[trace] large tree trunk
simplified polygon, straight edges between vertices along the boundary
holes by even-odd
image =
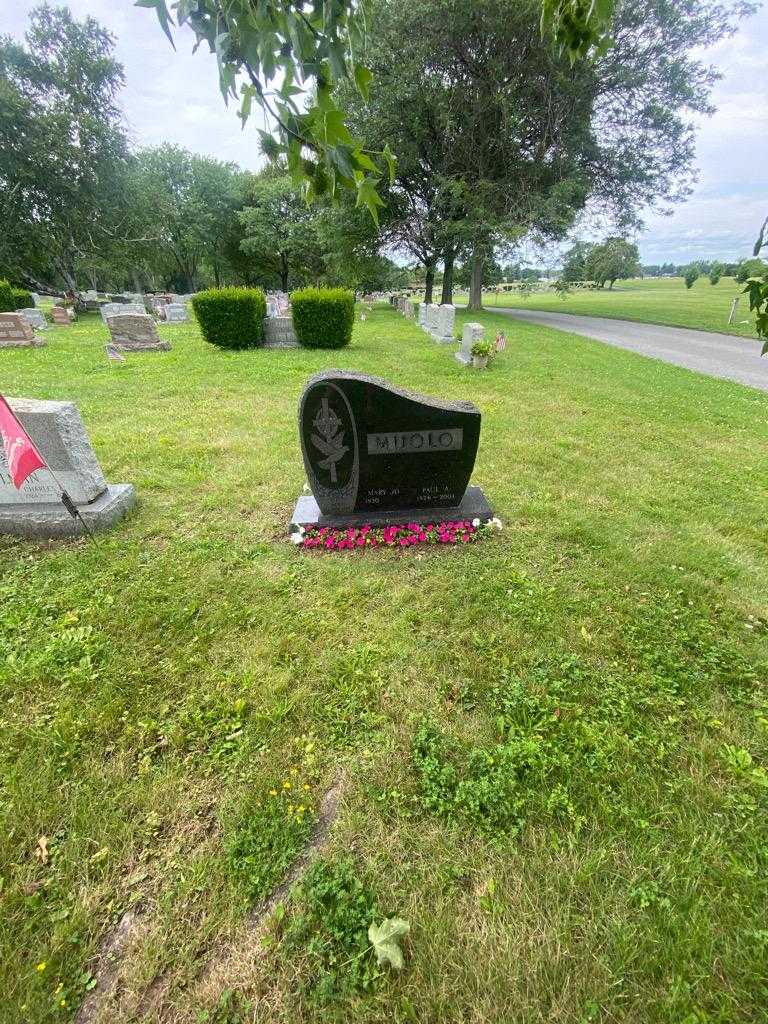
[[[425,278],[425,304],[431,304],[433,300],[434,279],[435,273],[435,264],[430,264],[425,266],[426,275]]]
[[[444,267],[441,302],[443,304],[453,304],[452,292],[453,288],[453,276],[455,256],[455,252],[451,250],[446,250],[444,257]]]
[[[485,256],[485,248],[480,244],[476,244],[473,251],[472,260],[472,267],[469,298],[468,305],[468,309],[478,311],[482,309],[482,287]]]
[[[280,266],[281,292],[288,293],[288,277],[289,275],[288,262],[285,254],[281,253],[280,256]]]
[[[215,287],[218,288],[220,287],[220,272],[218,262],[213,262],[214,279]]]

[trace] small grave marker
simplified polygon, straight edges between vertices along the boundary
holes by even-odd
[[[0,313],[0,348],[17,347],[39,347],[45,345],[45,340],[36,337],[29,321],[19,313],[15,312]]]

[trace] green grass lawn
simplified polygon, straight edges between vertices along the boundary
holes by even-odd
[[[1,1020],[10,1024],[69,1020],[93,985],[110,983],[79,1020],[175,1024],[327,1021],[728,1024],[766,1020],[768,809],[768,545],[766,541],[768,395],[570,335],[481,314],[489,328],[504,324],[510,343],[489,371],[473,372],[390,309],[378,308],[344,351],[221,352],[204,345],[195,326],[160,326],[173,351],[129,356],[125,366],[110,365],[102,351],[108,333],[95,316],[49,331],[45,349],[0,351],[4,393],[71,400],[78,405],[109,481],[135,483],[141,502],[128,521],[98,541],[42,544],[0,539]],[[473,546],[327,554],[298,551],[284,531],[304,479],[295,425],[298,397],[309,375],[330,366],[363,370],[429,394],[475,400],[484,417],[476,474],[505,529]],[[339,802],[327,841],[300,886],[261,921],[249,916],[284,878],[311,839],[323,796],[333,789]],[[394,914],[411,921],[403,972],[379,971],[365,935],[369,924]],[[118,954],[112,974],[101,975],[97,952],[106,940]],[[692,296],[719,294],[704,281]]]
[[[705,277],[700,277],[689,291],[681,278],[617,281],[612,290],[573,290],[563,298],[550,290],[521,298],[519,293],[501,293],[489,292],[484,295],[484,304],[491,309],[496,305],[616,318],[650,323],[694,328],[755,338],[754,316],[749,313],[748,298],[742,294],[743,287],[732,278],[724,278],[713,287]],[[741,298],[733,325],[727,326],[732,299]],[[456,305],[467,304],[467,293],[458,293],[455,298]]]

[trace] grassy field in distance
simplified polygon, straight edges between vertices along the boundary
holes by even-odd
[[[724,278],[716,285],[711,285],[706,277],[700,277],[691,289],[686,289],[682,278],[650,278],[615,282],[614,289],[586,290],[574,289],[562,299],[550,290],[523,297],[517,292],[496,293],[492,289],[484,293],[483,303],[490,309],[503,306],[588,315],[707,330],[755,338],[754,317],[749,314],[748,298],[742,294],[742,286],[732,278]],[[733,325],[727,326],[732,300],[737,296],[740,300]],[[454,300],[456,305],[466,305],[467,292],[456,292]],[[435,293],[439,301],[439,287]]]

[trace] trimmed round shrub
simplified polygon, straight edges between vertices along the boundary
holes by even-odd
[[[311,287],[294,291],[290,297],[295,333],[301,345],[313,348],[340,348],[348,345],[351,339],[354,320],[355,297],[352,292],[341,288],[315,288]]]
[[[260,346],[264,339],[264,318],[266,314],[266,301],[262,289],[228,287],[198,292],[192,298],[192,305],[204,338],[208,342],[219,347],[230,349],[242,349]]]
[[[13,290],[9,282],[4,279],[0,279],[0,312],[14,312],[16,308],[13,294]]]
[[[14,304],[14,308],[15,310],[34,308],[35,304],[31,293],[25,289],[19,288],[12,288],[12,292]]]

